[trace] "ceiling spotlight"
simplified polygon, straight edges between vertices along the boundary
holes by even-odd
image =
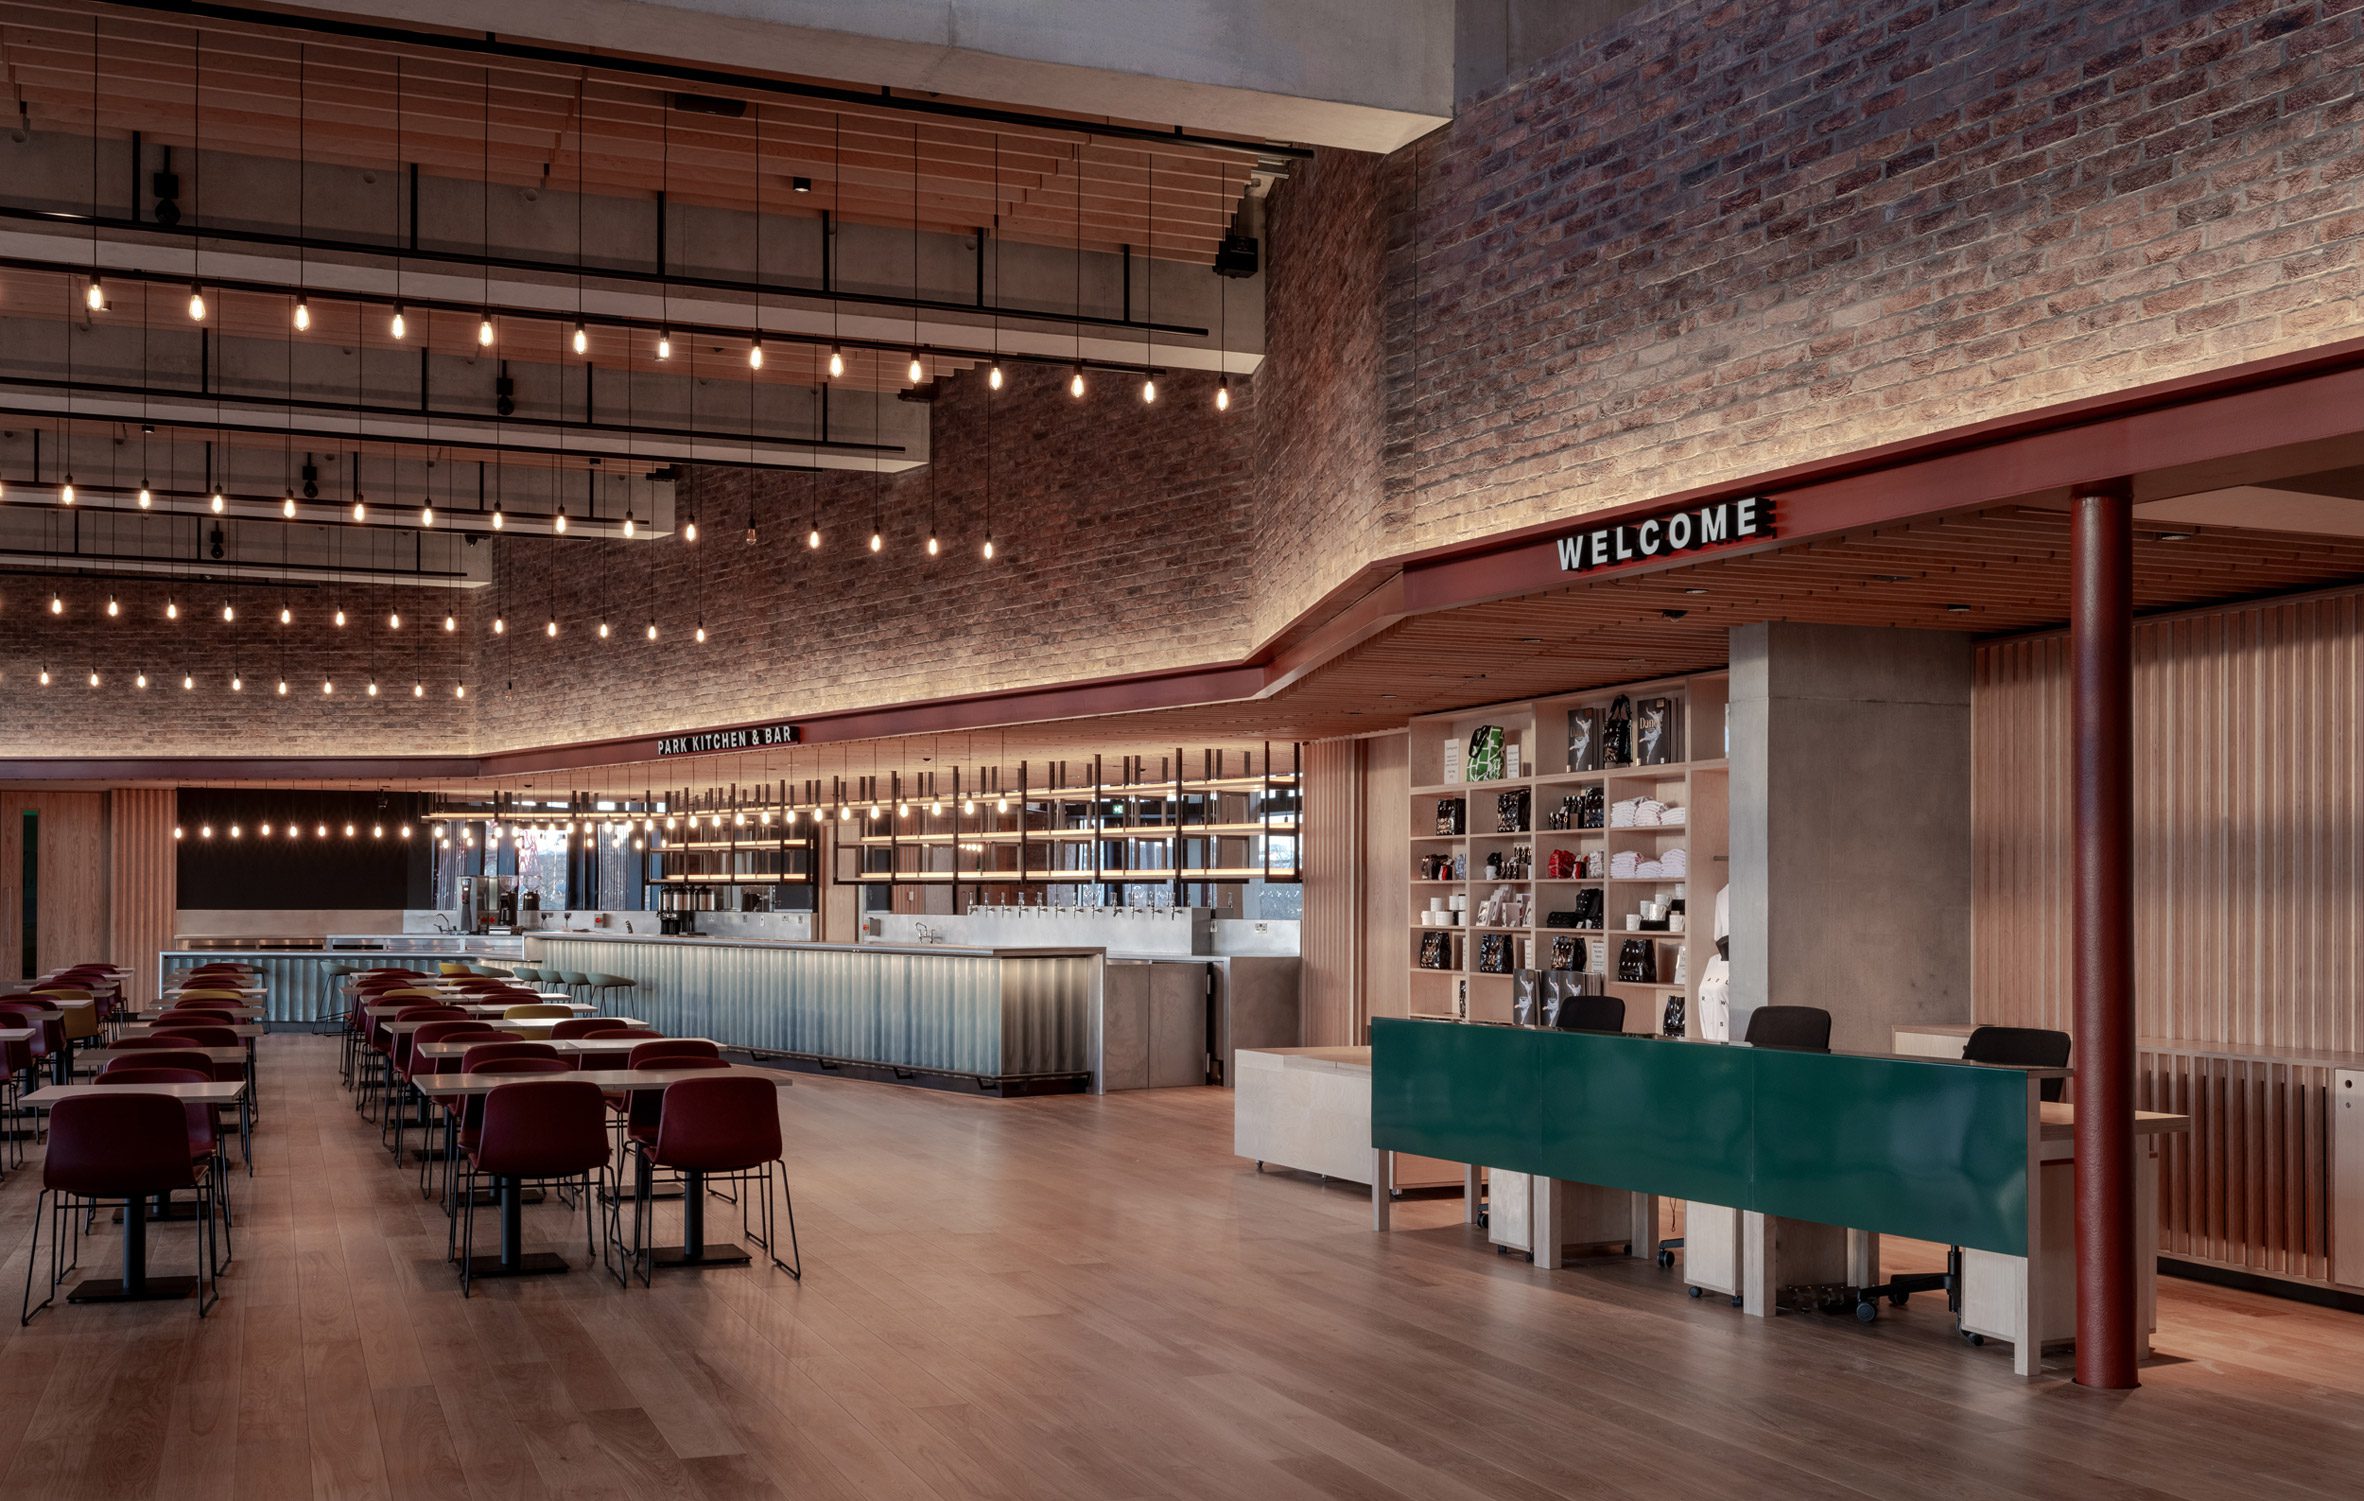
[[[1003,369],[996,360],[989,368],[987,380],[989,388],[996,391],[1002,389],[1004,382]]]
[[[808,548],[817,550],[822,545],[822,534],[816,526],[808,530],[806,541]]]
[[[104,312],[106,308],[106,299],[99,276],[94,272],[91,276],[86,287],[85,300],[87,308],[93,312]]]
[[[1141,389],[1141,399],[1145,405],[1150,405],[1155,403],[1157,396],[1157,389],[1154,377],[1145,375]]]
[[[431,502],[423,502],[419,518],[419,524],[424,528],[431,528],[434,524],[434,513]]]
[[[153,501],[152,491],[144,480],[137,494],[137,503],[140,509],[146,510],[151,508]]]
[[[488,311],[481,316],[477,335],[480,346],[489,347],[494,343],[495,337],[494,325]]]
[[[293,325],[296,331],[304,332],[309,330],[312,320],[307,297],[299,296],[293,312]]]
[[[868,544],[869,550],[875,554],[881,551],[883,547],[883,537],[879,531],[875,530],[870,536]]]
[[[204,321],[207,312],[206,303],[200,285],[192,283],[187,307],[189,316],[193,321]]]
[[[357,497],[354,502],[351,511],[352,520],[357,523],[366,521],[366,506],[365,501]]]
[[[504,513],[500,502],[496,501],[492,514],[491,523],[492,529],[499,531],[504,529],[505,525]]]
[[[283,498],[282,511],[283,518],[293,519],[297,513],[297,503],[291,492]]]
[[[579,320],[574,328],[572,338],[572,347],[575,354],[582,355],[588,352],[588,339],[586,326]]]
[[[402,305],[398,302],[393,309],[389,327],[392,338],[399,341],[405,338],[407,326]]]
[[[671,353],[671,346],[669,329],[661,331],[656,347],[656,353],[659,360],[669,360]]]
[[[751,342],[748,359],[751,369],[759,370],[763,367],[764,359],[762,341],[759,335]]]
[[[1070,396],[1080,399],[1085,393],[1086,388],[1083,367],[1079,364],[1074,367],[1069,384]]]
[[[844,376],[846,368],[842,352],[838,347],[832,346],[828,366],[829,375],[834,378]]]
[[[1214,404],[1219,412],[1227,412],[1231,402],[1231,397],[1228,385],[1228,375],[1219,378],[1218,388],[1214,400]]]

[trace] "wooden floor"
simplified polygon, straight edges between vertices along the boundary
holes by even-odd
[[[256,1179],[239,1179],[238,1257],[217,1310],[201,1324],[188,1304],[57,1308],[0,1337],[0,1497],[574,1496],[1457,1498],[1472,1497],[2355,1497],[2364,1468],[2364,1318],[2181,1283],[2163,1285],[2159,1355],[2134,1395],[2014,1380],[2007,1351],[1960,1345],[1937,1306],[1917,1306],[1870,1329],[1812,1316],[1756,1323],[1634,1262],[1547,1273],[1485,1251],[1448,1200],[1406,1204],[1390,1237],[1371,1234],[1365,1195],[1232,1159],[1226,1095],[1213,1090],[1011,1101],[812,1079],[783,1093],[808,1280],[763,1270],[675,1274],[629,1294],[590,1274],[495,1284],[463,1303],[443,1261],[444,1227],[335,1088],[332,1043],[274,1036],[262,1044],[269,1101]],[[20,1285],[38,1164],[0,1186],[0,1287]],[[580,1224],[554,1205],[529,1210],[529,1234],[581,1258]],[[159,1271],[188,1255],[188,1229],[158,1233]],[[115,1246],[103,1225],[84,1266],[104,1273]]]

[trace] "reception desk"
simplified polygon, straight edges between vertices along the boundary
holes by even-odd
[[[1072,949],[965,949],[937,946],[832,945],[746,939],[569,934],[528,936],[525,964],[628,978],[631,988],[604,992],[602,998],[669,1035],[704,1037],[805,1069],[1009,1094],[1088,1089],[1093,1075],[1093,1031],[1104,967],[1100,951]]]

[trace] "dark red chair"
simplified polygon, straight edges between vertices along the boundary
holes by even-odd
[[[179,1037],[192,1046],[233,1048],[242,1046],[242,1040],[231,1022],[162,1021],[149,1028],[144,1035],[152,1037]]]
[[[206,1162],[217,1188],[221,1225],[220,1261],[213,1267],[216,1275],[235,1258],[230,1232],[233,1221],[229,1190],[230,1175],[226,1152],[227,1136],[211,1104],[183,1101],[192,1155]],[[95,1083],[111,1086],[213,1082],[213,1077],[200,1056],[195,1067],[150,1060],[113,1060],[95,1076]],[[169,1058],[171,1054],[156,1054],[157,1061]]]
[[[560,1020],[554,1023],[548,1035],[554,1040],[570,1040],[617,1032],[634,1030],[625,1022],[614,1018],[596,1017],[579,1017]]]
[[[478,1140],[467,1150],[468,1188],[461,1198],[466,1208],[464,1233],[459,1255],[464,1297],[472,1290],[473,1270],[474,1182],[481,1175],[500,1182],[505,1197],[521,1193],[526,1183],[578,1183],[583,1207],[587,1255],[597,1250],[592,1217],[593,1190],[607,1188],[609,1160],[599,1089],[587,1082],[549,1077],[502,1085],[483,1097],[483,1121]],[[519,1067],[537,1060],[520,1058],[500,1061]],[[615,1195],[603,1195],[612,1205]]]
[[[55,1060],[66,1056],[68,1048],[62,1017],[55,1009],[38,1002],[26,1001],[0,1001],[0,1025],[17,1025],[29,1028],[37,1034],[30,1040],[30,1051],[37,1067],[46,1062],[55,1070]],[[5,1019],[11,1014],[22,1019],[12,1024]]]
[[[205,1053],[175,1046],[177,1039],[141,1039],[128,1039],[117,1045],[117,1049],[135,1051],[139,1056],[113,1058],[102,1066],[97,1077],[103,1077],[114,1070],[127,1067],[141,1068],[160,1067],[193,1069],[209,1080],[217,1078],[212,1065]]]
[[[408,1080],[420,1095],[424,1130],[429,1134],[418,1155],[420,1189],[423,1197],[431,1192],[430,1165],[441,1156],[448,1156],[454,1116],[452,1102],[419,1086],[418,1079],[442,1073],[460,1073],[465,1054],[457,1058],[427,1058],[421,1055],[425,1045],[440,1043],[497,1042],[516,1040],[515,1035],[478,1020],[428,1022],[412,1034],[411,1065]],[[431,1132],[439,1124],[447,1137],[441,1150],[433,1145]],[[401,1137],[398,1126],[397,1153],[399,1157]]]
[[[158,1295],[146,1279],[147,1207],[151,1199],[190,1189],[200,1196],[197,1312],[201,1319],[218,1296],[218,1282],[211,1273],[217,1259],[215,1180],[208,1162],[192,1150],[189,1118],[181,1102],[167,1096],[128,1089],[65,1098],[54,1107],[34,1219],[34,1244],[29,1248],[21,1324],[53,1303],[60,1280],[74,1268],[66,1253],[67,1218],[112,1202],[124,1208],[124,1276],[118,1290],[126,1300]],[[29,1299],[34,1270],[39,1260],[39,1233],[45,1208],[51,1220],[49,1293],[37,1308]]]
[[[730,1068],[712,1044],[700,1040],[662,1039],[636,1045],[624,1064],[630,1068],[658,1068],[687,1071]],[[664,1092],[660,1089],[638,1089],[627,1091],[610,1091],[605,1097],[618,1131],[617,1149],[619,1156],[626,1150],[627,1139],[653,1143],[656,1138]],[[705,1049],[701,1051],[647,1053],[643,1050],[676,1048],[685,1043]]]
[[[629,1145],[636,1163],[633,1247],[626,1271],[637,1266],[644,1286],[649,1284],[655,1260],[647,1245],[650,1196],[654,1169],[671,1169],[684,1179],[684,1255],[674,1264],[699,1266],[706,1251],[703,1227],[705,1193],[717,1178],[737,1186],[744,1236],[764,1249],[774,1267],[801,1281],[801,1264],[786,1173],[775,1082],[769,1079],[734,1073],[723,1077],[681,1079],[665,1087],[654,1144],[636,1140]],[[777,1224],[772,1195],[775,1172],[791,1240],[791,1259],[782,1262],[776,1251]],[[756,1207],[756,1224],[749,1221],[750,1200]],[[708,1265],[729,1264],[719,1256]]]

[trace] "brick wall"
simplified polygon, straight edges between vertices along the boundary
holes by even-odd
[[[254,585],[189,587],[148,581],[102,581],[23,574],[0,577],[0,756],[432,754],[452,752],[467,743],[470,706],[452,695],[466,658],[467,602],[455,591],[364,588],[279,590]],[[56,621],[46,611],[54,581],[70,612]],[[441,631],[443,610],[458,605],[460,631]],[[387,611],[399,603],[405,622],[399,633],[386,629]],[[348,611],[347,628],[331,627],[332,598]],[[283,597],[295,613],[294,625],[282,629],[276,619]],[[273,689],[283,660],[291,692],[282,700]],[[182,607],[178,622],[164,618],[168,592]],[[111,588],[122,614],[110,621],[103,612]],[[364,689],[374,671],[381,695],[371,700]],[[225,591],[237,618],[219,619]],[[228,687],[233,668],[244,677],[242,693]],[[336,684],[333,697],[320,693],[324,673]],[[428,694],[411,698],[414,672]],[[96,691],[87,685],[94,665],[103,679]],[[142,670],[151,682],[143,692],[132,685]],[[54,680],[45,688],[37,680],[44,664]],[[184,671],[196,678],[193,690],[180,687]]]
[[[1268,420],[1301,433],[1277,454],[1295,473],[1267,484],[1266,536],[1360,520],[1354,551],[1379,557],[2330,341],[2364,325],[2356,70],[2364,61],[2364,7],[2342,3],[1993,0],[1966,3],[1655,0],[1519,81],[1472,101],[1453,124],[1389,159],[1372,193],[1398,214],[1416,197],[1418,235],[1337,196],[1329,164],[1281,187],[1274,213],[1272,373],[1330,358],[1345,379],[1285,415],[1267,392]],[[1351,281],[1378,251],[1387,254],[1386,500],[1362,503],[1375,454],[1361,361],[1382,309],[1308,310],[1334,269]],[[1259,585],[1259,619],[1287,619],[1350,571],[1337,548],[1274,551]],[[1418,304],[1412,317],[1408,242],[1418,245]],[[1294,333],[1329,337],[1320,353],[1294,346]]]
[[[981,369],[949,382],[933,408],[935,464],[906,476],[774,475],[704,467],[688,470],[677,506],[700,522],[700,542],[594,547],[505,538],[494,559],[513,629],[504,639],[479,631],[479,744],[511,747],[773,717],[1150,669],[1238,655],[1247,649],[1252,572],[1243,540],[1254,422],[1244,402],[1218,417],[1210,377],[1161,381],[1159,403],[1144,410],[1130,385],[1100,376],[1082,402],[1067,396],[1064,371],[1011,365],[1006,388],[992,399],[992,524],[998,555],[988,564],[978,553],[985,531],[985,382]],[[592,632],[603,584],[617,632],[603,647]],[[824,549],[814,554],[803,544],[817,484]],[[875,499],[888,545],[880,556],[867,553]],[[540,632],[554,596],[565,632],[554,643]],[[944,554],[925,557],[931,503]],[[742,541],[752,488],[759,544]],[[653,599],[661,636],[652,648],[644,632]],[[691,633],[702,612],[710,639],[695,646]]]

